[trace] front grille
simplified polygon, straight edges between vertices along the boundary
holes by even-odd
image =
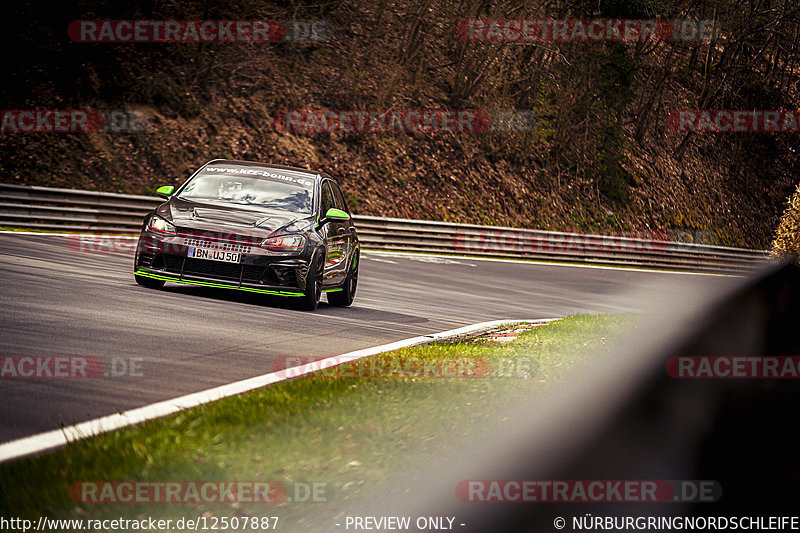
[[[241,272],[241,265],[239,264],[192,258],[186,258],[183,273],[184,276],[188,276],[195,275],[211,277],[217,279],[221,279],[230,280],[238,282]]]
[[[171,255],[165,255],[166,269],[168,272],[180,275],[182,271],[184,276],[197,276],[234,281],[238,283],[242,265],[238,264],[192,258],[185,258],[181,256]]]
[[[165,269],[170,272],[180,274],[182,267],[184,258],[180,256],[166,254],[163,256],[165,261]]]
[[[247,244],[256,245],[261,243],[265,237],[264,235],[249,235],[210,231],[181,227],[177,227],[177,233],[187,239],[196,238],[196,239],[216,241],[223,241],[247,245]]]
[[[289,287],[297,287],[297,281],[294,268],[287,266],[262,266],[231,263],[164,254],[156,257],[155,262],[164,264],[163,268],[171,274],[178,275],[182,272],[184,277],[190,277],[195,276],[235,282],[238,284],[240,277],[243,283],[274,285]]]
[[[227,252],[244,253],[250,253],[252,248],[251,246],[243,244],[239,244],[227,241],[218,241],[192,237],[186,237],[183,243],[187,246],[192,246],[198,248],[202,248],[219,250]]]

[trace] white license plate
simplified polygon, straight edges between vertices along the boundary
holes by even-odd
[[[188,247],[187,256],[186,257],[234,263],[239,263],[241,259],[242,254],[217,250],[192,247]]]

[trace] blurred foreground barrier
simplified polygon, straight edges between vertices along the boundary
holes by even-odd
[[[502,421],[487,421],[465,430],[446,463],[439,456],[419,465],[404,479],[394,479],[392,487],[355,507],[363,515],[454,516],[466,526],[458,531],[548,532],[563,531],[635,531],[800,530],[797,505],[800,500],[797,411],[800,400],[800,267],[775,262],[749,277],[724,283],[712,295],[675,290],[672,296],[659,300],[652,313],[620,342],[613,345],[545,394],[521,395]],[[568,480],[561,494],[546,480]],[[520,480],[531,480],[531,490],[526,493]],[[582,481],[585,491],[574,490]]]
[[[595,235],[476,225],[355,215],[358,232],[365,248],[374,249],[453,254],[577,263],[735,273],[751,271],[769,257],[765,251],[672,242],[668,241],[666,235],[644,234],[634,237],[615,235]],[[6,184],[0,184],[0,226],[43,229],[44,230],[94,232],[137,232],[141,226],[143,215],[164,200],[154,197]]]

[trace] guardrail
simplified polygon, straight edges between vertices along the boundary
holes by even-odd
[[[613,235],[595,235],[405,219],[354,215],[363,247],[373,249],[423,252],[608,265],[735,273],[754,270],[770,256],[764,251],[673,242],[657,238],[637,238]],[[164,200],[155,197],[7,184],[0,184],[0,226],[66,231],[121,233],[138,231],[145,214]]]

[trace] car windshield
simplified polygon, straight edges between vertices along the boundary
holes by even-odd
[[[260,168],[225,167],[208,167],[192,179],[189,183],[179,194],[180,198],[196,200],[215,200],[252,206],[283,209],[294,212],[311,214],[312,210],[313,190],[314,179],[299,173],[274,169]]]

